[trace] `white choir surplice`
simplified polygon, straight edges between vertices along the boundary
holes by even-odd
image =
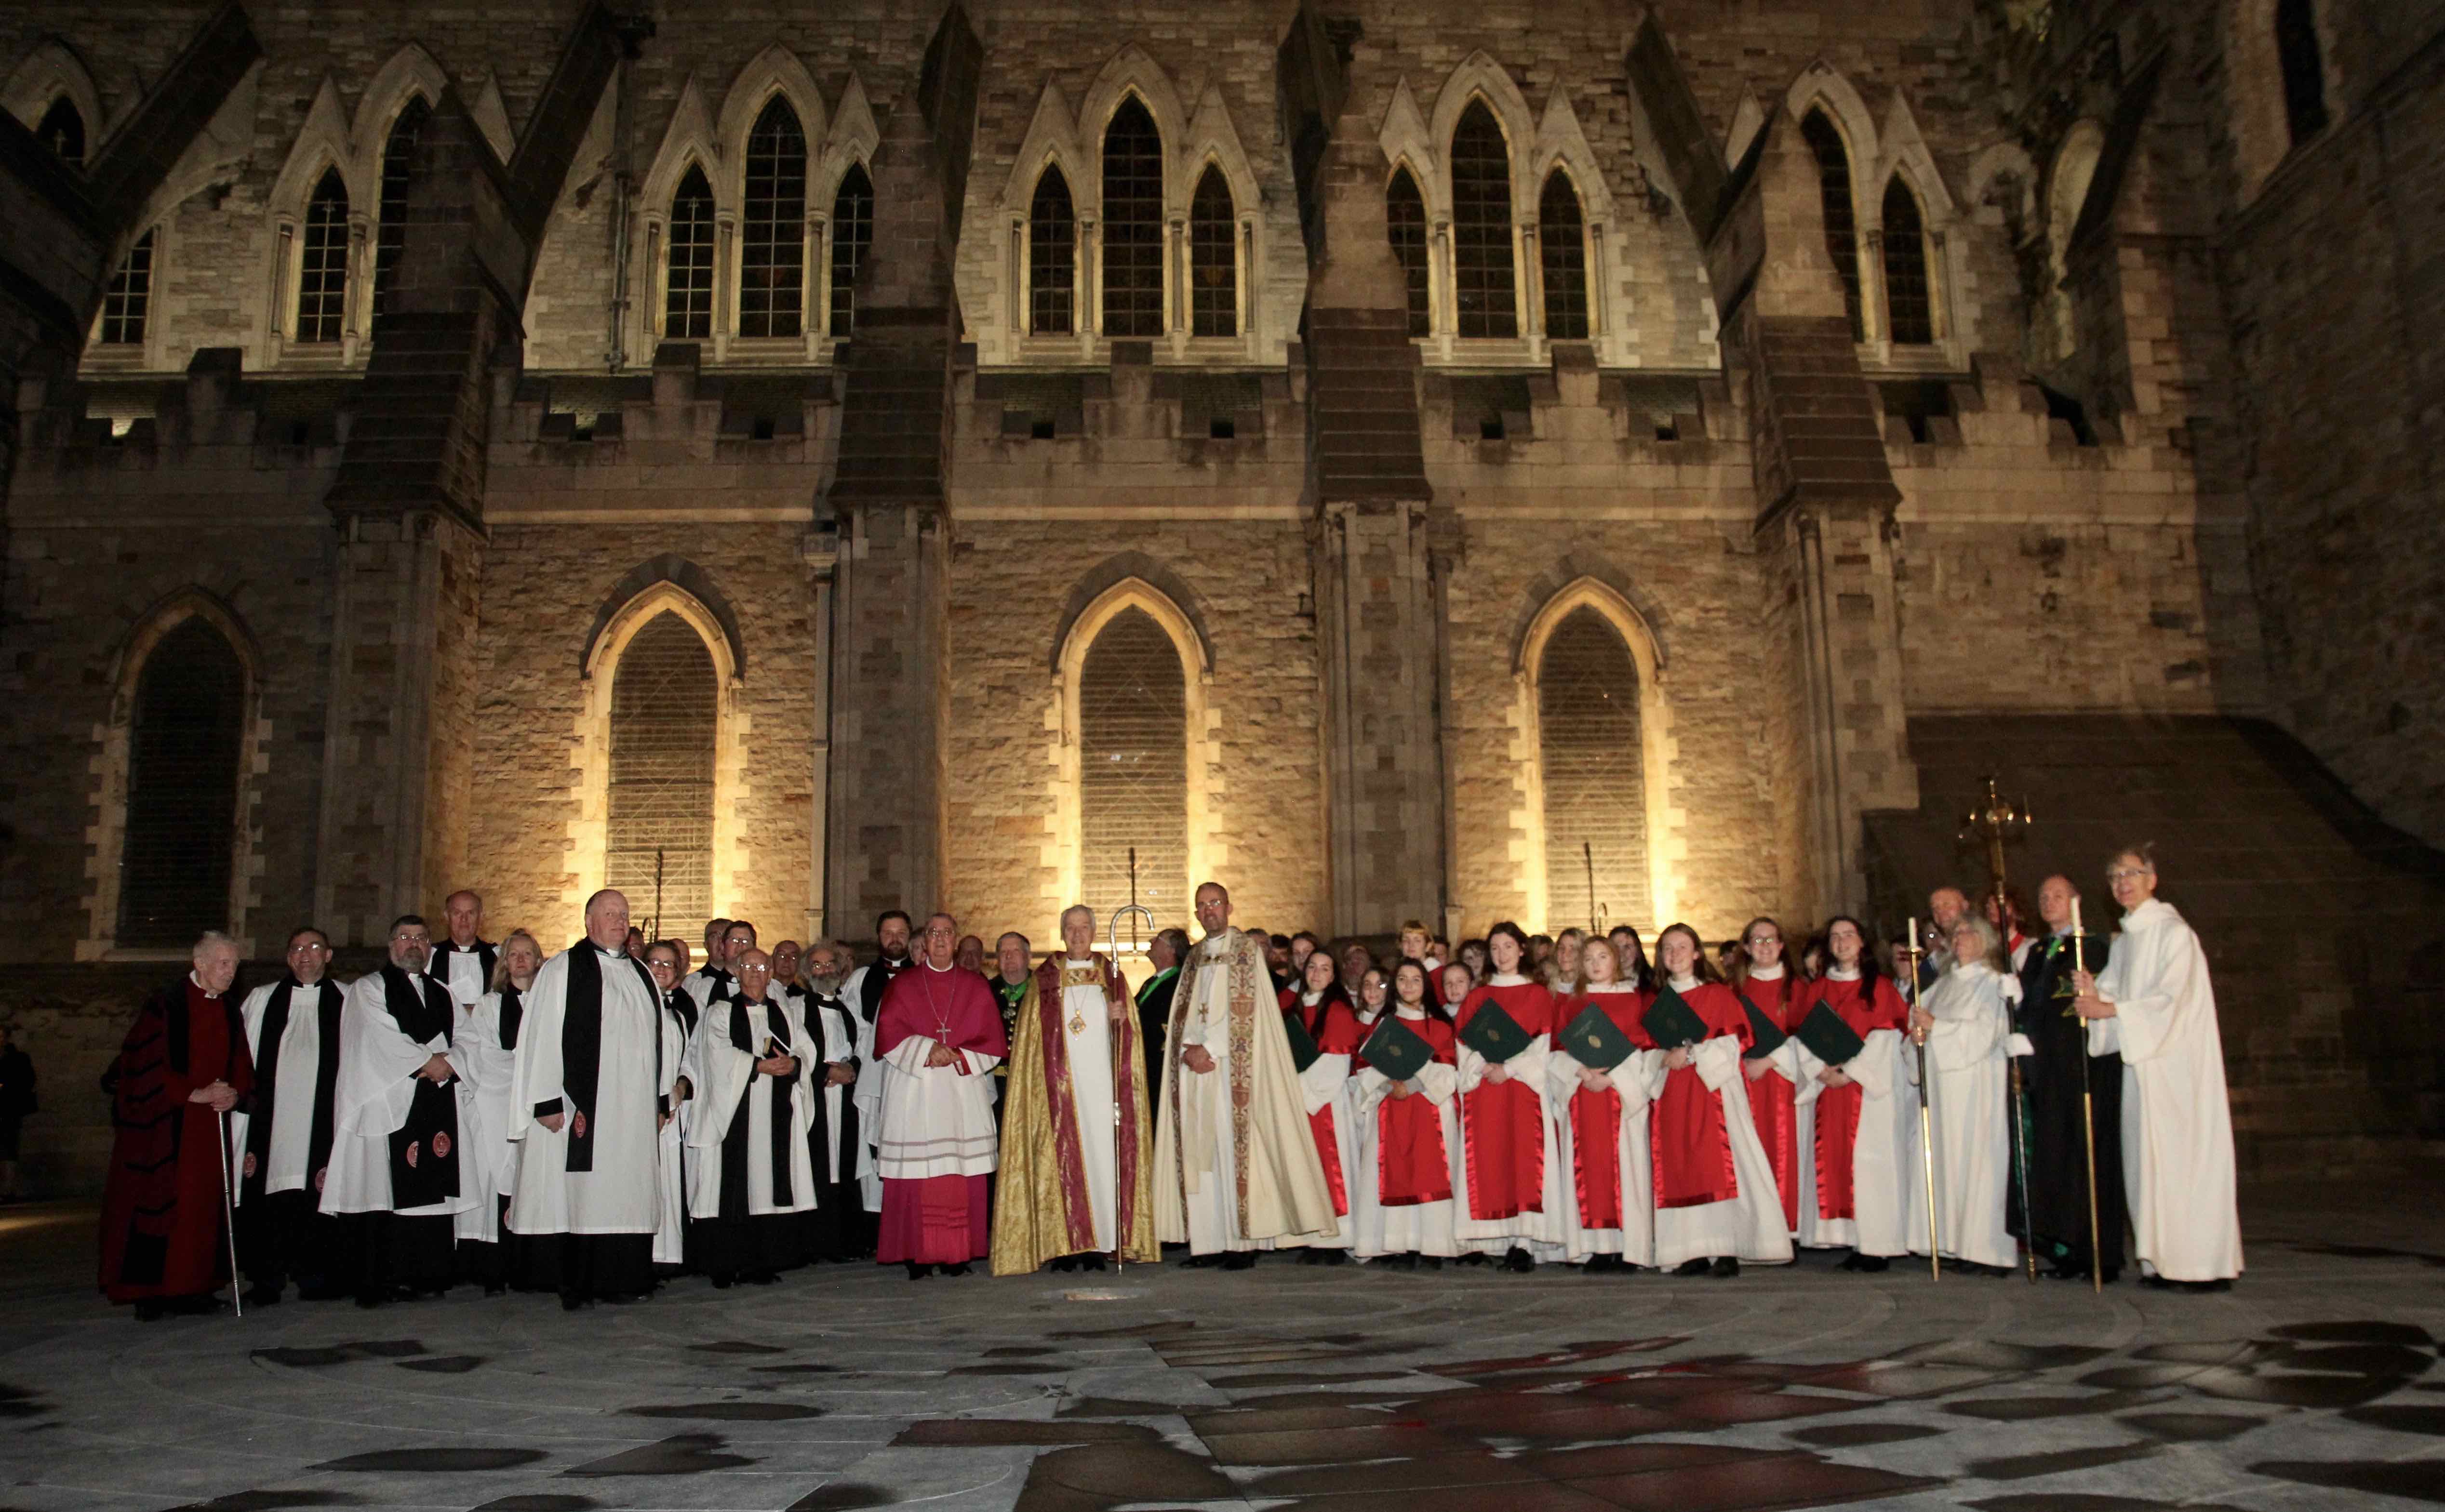
[[[1828,1218],[1820,1212],[1818,1198],[1816,1101],[1824,1089],[1819,1078],[1828,1066],[1795,1036],[1789,1041],[1801,1072],[1798,1096],[1798,1245],[1815,1248],[1852,1247],[1863,1256],[1890,1258],[1911,1253],[1909,1188],[1916,1165],[1917,1132],[1913,1091],[1903,1059],[1913,1053],[1900,1030],[1876,1029],[1863,1036],[1863,1049],[1840,1069],[1860,1088],[1860,1108],[1853,1147],[1853,1218]],[[1858,969],[1832,968],[1827,979],[1855,982]]]
[[[267,1195],[308,1187],[314,1094],[319,1074],[321,1037],[319,1009],[322,982],[293,988],[278,1056],[275,1085],[278,1091],[262,1189]],[[252,1064],[261,1067],[266,1056],[259,1037],[273,997],[283,986],[276,982],[253,989],[239,1009]],[[229,1116],[231,1147],[241,1158],[248,1149],[252,1119],[248,1113],[233,1110]],[[242,1204],[244,1182],[232,1187],[233,1201]]]
[[[818,1203],[812,1155],[813,1088],[821,1067],[796,1005],[783,995],[757,1003],[739,999],[718,999],[700,1015],[688,1049],[686,1067],[700,1104],[687,1134],[690,1215],[700,1220],[756,1217],[813,1211]],[[743,1107],[746,1114],[747,1212],[722,1213],[722,1145]],[[777,1176],[769,1135],[775,1092],[784,1082],[792,1089],[788,1179],[790,1201],[776,1202]],[[785,1078],[756,1073],[756,1063],[772,1045],[771,1010],[777,1007],[783,1017],[788,1041],[778,1049],[797,1061],[794,1071]],[[737,1048],[733,1020],[735,1008],[745,1007],[752,1052]]]
[[[882,1104],[885,1092],[885,1071],[874,1055],[874,1025],[862,1007],[868,975],[883,971],[887,980],[898,972],[886,972],[881,961],[856,967],[844,980],[840,996],[855,1030],[854,1056],[860,1067],[857,1080],[850,1089],[865,1149],[860,1153],[858,1172],[863,1204],[868,1213],[882,1212],[882,1180],[879,1152],[882,1126]],[[897,971],[911,969],[904,959]],[[877,991],[877,1017],[881,993]]]
[[[817,1095],[822,1099],[826,1142],[816,1160],[818,1181],[829,1183],[853,1180],[871,1169],[870,1148],[862,1136],[845,1148],[845,1111],[855,1111],[853,1083],[847,1086],[832,1084],[823,1065],[815,1067]],[[858,1058],[859,1028],[855,1012],[840,999],[811,992],[803,1000],[802,1017],[809,1032],[811,1051],[819,1062],[848,1065]]]
[[[697,1116],[694,1083],[688,1101],[676,1100],[676,1082],[688,1071],[691,1030],[677,1009],[665,1003],[659,1016],[663,1064],[678,1069],[672,1077],[674,1103],[671,1115],[659,1129],[656,1151],[658,1201],[658,1220],[651,1256],[653,1264],[678,1266],[685,1263],[684,1223],[687,1212],[685,1137]],[[674,999],[686,996],[675,991]]]
[[[1726,1139],[1733,1163],[1737,1195],[1725,1201],[1654,1209],[1654,1265],[1669,1271],[1691,1260],[1731,1258],[1746,1262],[1785,1263],[1795,1255],[1772,1165],[1757,1133],[1747,1098],[1740,1037],[1731,1034],[1719,1034],[1689,1048],[1690,1064],[1706,1090],[1721,1093]],[[1666,1050],[1641,1050],[1633,1059],[1651,1103],[1663,1097],[1670,1073]],[[1695,978],[1671,981],[1676,993],[1695,990]]]
[[[513,1108],[515,1048],[502,1046],[502,994],[491,991],[479,998],[472,1010],[462,1013],[452,1060],[467,1068],[481,1123],[481,1138],[468,1141],[472,1153],[461,1171],[474,1173],[477,1183],[476,1202],[459,1215],[456,1227],[458,1239],[495,1243],[499,1237],[499,1198],[513,1193],[517,1154],[515,1135],[520,1126]]]
[[[2144,1268],[2172,1280],[2195,1282],[2235,1279],[2243,1268],[2232,1136],[2219,1029],[2207,961],[2195,934],[2172,905],[2152,898],[2126,914],[2097,984],[2101,997],[2116,1006],[2116,1016],[2088,1023],[2088,1048],[2091,1055],[2118,1052],[2124,1068],[2121,1123],[2124,1174],[2137,1256]]]
[[[1106,1252],[1115,1249],[1116,1143],[1110,1008],[1098,964],[1092,961],[1066,960],[1061,1019],[1079,1140],[1080,1160],[1094,1233],[1093,1249]],[[1070,973],[1084,974],[1083,981],[1071,982]]]
[[[1345,1195],[1349,1193],[1358,1159],[1357,1116],[1353,1100],[1350,1067],[1353,1057],[1348,1054],[1319,1054],[1306,1071],[1298,1073],[1303,1110],[1312,1118],[1326,1108],[1332,1109],[1336,1159],[1343,1175]],[[1309,1247],[1349,1249],[1354,1245],[1355,1224],[1350,1218],[1343,1218],[1335,1234],[1311,1239]],[[1302,1012],[1312,1012],[1323,995],[1302,993]],[[1355,1214],[1353,1198],[1346,1197]]]
[[[1551,1109],[1561,1173],[1558,1218],[1564,1260],[1579,1264],[1594,1255],[1619,1255],[1629,1263],[1646,1266],[1655,1263],[1653,1186],[1650,1129],[1650,1094],[1640,1072],[1639,1051],[1634,1050],[1616,1065],[1589,1067],[1609,1076],[1621,1103],[1615,1141],[1623,1226],[1592,1229],[1584,1225],[1575,1173],[1578,1166],[1570,1108],[1580,1088],[1581,1063],[1558,1042],[1549,1054],[1546,1066],[1547,1100]],[[1626,995],[1635,990],[1626,983],[1590,986],[1590,994]]]
[[[377,969],[348,985],[342,1013],[340,1073],[335,1095],[333,1146],[319,1210],[329,1215],[392,1211],[407,1217],[436,1217],[458,1214],[476,1201],[478,1185],[468,1150],[483,1141],[481,1123],[467,1056],[441,1035],[423,1044],[411,1040],[389,1011],[383,972]],[[448,1159],[458,1166],[458,1195],[417,1208],[393,1207],[389,1136],[408,1122],[419,1072],[434,1053],[447,1055],[457,1073],[450,1085],[456,1098],[458,1137],[446,1157],[425,1152],[423,1159]],[[425,976],[409,972],[409,980],[420,991]]]
[[[2019,981],[1981,962],[1953,965],[1925,995],[1922,1006],[1936,1020],[1927,1038],[1938,1238],[1943,1256],[2010,1270],[2018,1261],[2017,1248],[2006,1226],[2006,1205],[2010,1171],[2007,1054],[2011,1037],[2008,1004],[2020,999]],[[1928,1254],[1928,1207],[1925,1182],[1911,1183],[1911,1251]],[[1905,1069],[1915,1079],[1915,1051]]]
[[[1456,1167],[1456,1237],[1463,1250],[1502,1258],[1513,1247],[1523,1248],[1540,1263],[1561,1259],[1560,1193],[1565,1177],[1554,1127],[1557,1110],[1550,1095],[1547,1070],[1552,1036],[1540,1033],[1501,1067],[1507,1078],[1525,1085],[1539,1098],[1544,1148],[1539,1209],[1498,1220],[1473,1220],[1465,1148]],[[1489,1065],[1483,1056],[1464,1042],[1455,1046],[1464,1143],[1467,1134],[1468,1107],[1465,1099],[1484,1083]],[[1488,985],[1508,987],[1525,983],[1527,977],[1497,972],[1485,979]]]
[[[659,1224],[658,1149],[661,1107],[679,1071],[667,1058],[657,1064],[661,1044],[658,995],[622,951],[605,951],[585,939],[545,963],[525,999],[513,1105],[520,1129],[518,1165],[508,1227],[515,1234],[653,1234]],[[571,953],[592,950],[601,985],[600,1044],[592,1128],[592,1169],[569,1171],[569,1144],[576,1105],[565,1084],[564,1037]],[[535,1107],[557,1103],[564,1118],[558,1133],[537,1121]]]
[[[437,952],[443,967],[442,983],[462,1014],[471,1008],[489,989],[481,957],[472,951],[452,950],[445,954]]]
[[[1347,1101],[1353,1127],[1356,1162],[1345,1167],[1351,1212],[1347,1226],[1355,1254],[1363,1260],[1409,1254],[1439,1258],[1457,1257],[1455,1200],[1386,1205],[1381,1203],[1381,1108],[1390,1099],[1393,1082],[1371,1065],[1350,1078]],[[1455,1195],[1465,1190],[1458,1172],[1462,1155],[1457,1068],[1431,1060],[1421,1068],[1411,1095],[1425,1097],[1439,1118],[1446,1168],[1451,1171]],[[1428,1017],[1424,1008],[1396,1008],[1397,1017],[1416,1026]],[[1372,1025],[1361,1024],[1362,1045]]]

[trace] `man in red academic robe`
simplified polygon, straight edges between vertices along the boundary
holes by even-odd
[[[156,993],[142,1007],[104,1081],[113,1100],[115,1133],[101,1225],[100,1284],[112,1303],[134,1302],[139,1320],[150,1321],[171,1313],[209,1313],[222,1305],[215,1292],[231,1278],[225,1220],[229,1172],[223,1115],[251,1095],[253,1078],[245,1042],[227,993],[235,976],[239,952],[234,941],[215,930],[197,941],[188,976]]]
[[[884,994],[875,1022],[874,1048],[883,1077],[877,1160],[883,1193],[878,1262],[906,1264],[911,1280],[941,1267],[945,1275],[966,1275],[970,1262],[990,1254],[988,1179],[998,1165],[999,1137],[992,1109],[992,1070],[1008,1053],[1006,1033],[996,998],[981,974],[956,965],[957,924],[948,914],[935,914],[925,924],[923,960],[893,979]]]

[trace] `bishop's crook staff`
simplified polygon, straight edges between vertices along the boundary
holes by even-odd
[[[1941,1280],[1939,1221],[1936,1201],[1926,1034],[1913,1024],[1911,1035],[1916,1054],[1922,1162],[1928,1216],[1931,1279]],[[1918,980],[1923,951],[1918,943],[1917,922],[1914,916],[1909,920],[1909,933],[1903,949],[1911,1007],[1915,1011],[1920,996]]]
[[[2100,1252],[2099,1201],[2096,1163],[2096,1134],[2087,1044],[2087,1025],[2081,1022],[2080,1057],[2090,1248],[2090,1269],[2093,1294],[2102,1295],[2102,1262]],[[2076,972],[2086,972],[2080,901],[2076,893],[2071,900],[2074,963]]]
[[[1157,922],[1149,909],[1133,902],[1113,911],[1108,923],[1108,961],[1111,970],[1117,973],[1120,949],[1118,943],[1118,924],[1124,915],[1143,918],[1150,934]],[[1122,1207],[1120,1186],[1122,1164],[1116,1154],[1113,1165],[1114,1174],[1113,1214],[1115,1245],[1111,1255],[1116,1277],[1123,1268],[1128,1238],[1119,1228]],[[1116,1141],[1131,1134],[1121,1097],[1119,1076],[1112,1077],[1114,1090],[1113,1115]],[[1133,847],[1130,852],[1132,893],[1134,899],[1135,851]]]
[[[2025,804],[2017,808],[1999,795],[1997,781],[1992,775],[1987,778],[1985,803],[1967,816],[1967,832],[1986,841],[1999,934],[2005,942],[2006,968],[2010,970],[2009,940],[2011,925],[2005,891],[2006,879],[2004,846],[2006,836],[2025,831],[2031,821]],[[2009,1110],[2023,1223],[2023,1242],[2027,1279],[2034,1285],[2037,1280],[2035,1236],[2032,1223],[2023,1075],[2020,1058],[2007,1053]]]

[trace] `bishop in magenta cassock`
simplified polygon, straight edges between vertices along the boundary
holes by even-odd
[[[239,963],[235,942],[215,931],[197,941],[190,973],[146,1000],[107,1075],[115,1131],[101,1223],[100,1286],[112,1303],[134,1302],[140,1321],[176,1312],[209,1312],[220,1305],[213,1294],[230,1278],[223,1201],[231,1176],[222,1117],[252,1092],[252,1073],[241,1030],[225,996]]]
[[[993,1114],[992,1069],[1007,1055],[1006,1034],[995,997],[981,974],[956,966],[957,923],[939,912],[925,922],[923,961],[895,977],[885,991],[873,1027],[873,1047],[881,1076],[877,1166],[884,1194],[877,1261],[905,1264],[913,1280],[940,1266],[948,1275],[966,1275],[969,1262],[990,1254],[988,1178],[997,1167],[999,1140]]]

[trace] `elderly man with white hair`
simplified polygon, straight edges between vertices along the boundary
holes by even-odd
[[[103,1083],[113,1101],[114,1140],[101,1223],[100,1285],[112,1303],[134,1302],[140,1322],[176,1313],[209,1313],[223,1305],[214,1294],[231,1277],[224,1220],[230,1175],[224,1116],[251,1094],[252,1068],[237,1013],[227,998],[241,954],[234,939],[214,930],[196,943],[189,973],[155,993],[143,1005]]]

